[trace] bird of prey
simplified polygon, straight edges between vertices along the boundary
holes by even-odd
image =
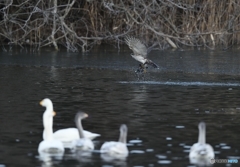
[[[125,39],[125,41],[126,43],[133,52],[134,53],[130,55],[135,59],[142,64],[139,64],[139,70],[138,68],[137,72],[146,72],[147,65],[150,65],[155,68],[159,68],[157,64],[154,63],[154,62],[147,58],[148,50],[146,46],[138,39],[134,37],[130,36],[126,36]]]

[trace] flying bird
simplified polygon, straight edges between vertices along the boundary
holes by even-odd
[[[126,43],[133,52],[134,53],[130,55],[135,59],[142,64],[139,64],[139,70],[138,68],[137,72],[146,72],[147,65],[150,65],[155,68],[159,68],[157,64],[154,63],[154,62],[147,58],[148,52],[148,50],[146,46],[138,39],[134,37],[130,36],[126,36],[125,39],[125,41]]]

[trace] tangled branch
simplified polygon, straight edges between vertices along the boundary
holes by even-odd
[[[39,0],[33,1],[27,0],[19,1],[7,0],[0,3],[0,13],[1,17],[0,26],[0,39],[3,44],[7,43],[21,46],[28,45],[36,47],[38,49],[45,46],[49,46],[53,45],[56,50],[59,50],[59,45],[65,46],[69,51],[76,52],[82,51],[86,52],[94,46],[103,42],[108,43],[115,43],[119,46],[123,41],[124,36],[129,34],[137,37],[143,40],[147,45],[152,46],[156,49],[164,49],[169,47],[176,48],[186,46],[201,46],[213,49],[217,46],[229,47],[229,45],[238,44],[240,40],[239,32],[240,12],[240,1],[236,0],[231,0],[227,3],[224,1],[219,1],[205,0],[201,1],[191,0],[85,0],[81,1],[71,0],[61,0],[63,1],[52,0],[48,1],[44,0]]]

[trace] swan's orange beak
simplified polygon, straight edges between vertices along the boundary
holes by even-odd
[[[85,113],[84,116],[87,117],[88,117],[88,114]]]
[[[39,102],[41,103],[38,103],[42,106],[43,101],[43,100]]]
[[[55,110],[54,112],[53,110],[53,116],[57,115],[56,114]]]

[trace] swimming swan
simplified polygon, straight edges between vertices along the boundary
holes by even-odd
[[[215,155],[214,156],[214,151],[211,145],[207,144],[206,141],[206,124],[204,122],[200,122],[198,126],[199,130],[199,132],[198,143],[196,143],[191,147],[190,151],[189,156],[191,163],[197,163],[199,162],[207,164],[211,162],[209,160],[213,159]]]
[[[117,142],[114,141],[106,142],[101,146],[100,152],[103,153],[108,153],[109,155],[118,156],[118,155],[123,156],[127,156],[128,154],[128,149],[126,145],[127,133],[127,126],[124,124],[123,123],[120,127],[120,134],[119,141]]]
[[[70,142],[74,140],[76,140],[80,138],[79,133],[77,128],[64,128],[66,129],[61,129],[54,132],[54,138],[55,138],[62,141],[63,142]],[[95,139],[97,137],[101,136],[100,134],[89,132],[90,131],[83,130],[84,135],[85,137],[90,139],[91,140]]]
[[[76,140],[80,138],[79,133],[77,128],[65,128],[67,129],[63,129],[57,130],[57,131],[53,133],[53,138],[61,141],[65,143],[66,142],[73,142],[71,141]],[[100,134],[92,133],[88,131],[84,130],[83,132],[85,137],[91,139],[91,140],[99,136],[100,136]],[[49,99],[48,98],[49,102],[48,103],[45,107],[52,109],[53,107],[52,101]],[[43,139],[47,138],[46,137],[45,130],[43,133]]]
[[[71,147],[74,151],[75,149],[82,150],[94,150],[94,145],[92,141],[88,138],[85,137],[83,132],[83,128],[82,125],[81,120],[89,116],[86,113],[82,112],[78,112],[75,117],[75,122],[79,133],[80,139],[79,139],[72,141],[72,147]]]
[[[54,117],[56,113],[53,110],[53,108],[51,100],[46,98],[40,102],[40,106],[41,105],[47,108],[46,109],[43,115],[43,124],[45,136],[44,140],[39,144],[38,149],[39,154],[44,153],[54,153],[52,154],[63,153],[64,151],[64,147],[62,142],[53,138],[53,128],[52,130],[53,122],[53,115]]]

